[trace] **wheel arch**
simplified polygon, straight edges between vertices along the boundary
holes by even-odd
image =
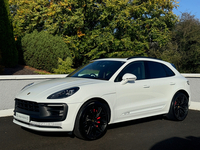
[[[110,109],[109,105],[104,99],[96,97],[89,99],[86,101],[80,106],[76,116],[76,118],[73,131],[72,131],[75,136],[79,138],[88,140],[92,140],[96,139],[96,137],[93,139],[84,134],[82,129],[81,131],[80,120],[80,118],[82,114],[84,109],[91,104],[96,103],[101,103],[100,105],[105,108],[108,114],[107,118],[108,118],[106,125],[107,128],[107,125],[110,121],[110,117],[111,117],[110,113]],[[98,138],[102,137],[105,134],[107,130],[105,127],[105,131],[104,129],[100,134]]]
[[[108,114],[108,124],[110,122],[111,116],[111,110],[109,104],[103,99],[99,97],[93,97],[95,98],[91,98],[84,102],[79,109],[78,113],[87,103],[90,103],[94,101],[96,101],[100,102],[106,106]]]
[[[185,94],[189,100],[189,96],[188,92],[182,89],[178,91],[173,95],[175,95],[180,92],[181,93]]]
[[[189,101],[190,103],[189,95],[187,91],[182,89],[180,90],[178,90],[173,96],[172,100],[171,100],[168,113],[166,114],[167,118],[173,120],[177,121],[181,121],[185,119],[188,113]],[[182,118],[179,118],[181,117],[181,116],[182,115],[177,115],[180,116],[180,117],[176,118],[178,117],[175,115],[175,111],[174,108],[175,110],[175,105],[178,105],[176,104],[180,105],[181,104],[176,103],[178,104],[175,103],[176,99],[180,94],[182,94],[186,96],[187,98],[187,108],[184,108],[186,110],[182,111],[185,113],[184,116],[182,116]],[[181,106],[178,106],[176,109],[180,107],[182,107],[183,109],[182,105],[185,105],[185,103],[182,103]]]
[[[169,105],[168,109],[167,110],[168,113],[170,110],[171,105],[172,101],[176,94],[181,93],[185,94],[187,97],[189,101],[189,97],[190,97],[187,91],[182,89],[181,89],[177,91],[172,95],[171,100],[168,105]]]

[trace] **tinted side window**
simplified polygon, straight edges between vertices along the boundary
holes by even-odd
[[[162,64],[156,62],[146,61],[147,71],[147,77],[148,79],[159,78],[167,77],[167,74],[163,66],[162,65]]]
[[[144,62],[142,61],[136,61],[138,62],[134,62],[129,64],[121,71],[117,77],[116,76],[115,82],[119,82],[122,81],[122,78],[124,74],[129,73],[134,74],[137,78],[137,80],[140,80],[145,79],[145,73]]]
[[[166,72],[166,73],[168,77],[173,76],[175,75],[173,71],[165,65],[163,63],[162,65],[163,67]]]

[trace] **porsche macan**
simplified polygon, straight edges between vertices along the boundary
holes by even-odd
[[[188,80],[179,73],[171,63],[156,59],[143,57],[132,57],[128,58],[108,58],[95,60],[81,67],[66,77],[61,79],[55,79],[32,83],[24,87],[16,96],[15,101],[14,118],[13,122],[19,125],[33,130],[51,132],[57,132],[61,131],[72,132],[79,138],[90,140],[94,140],[100,138],[106,133],[107,127],[110,124],[157,115],[166,115],[169,119],[181,121],[185,119],[187,115],[191,97],[190,92],[190,86]]]

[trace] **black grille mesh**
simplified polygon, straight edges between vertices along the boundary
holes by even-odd
[[[39,107],[38,103],[34,102],[27,101],[16,99],[15,100],[15,107],[18,108],[25,110],[36,112],[39,112]]]

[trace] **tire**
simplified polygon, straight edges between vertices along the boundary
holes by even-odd
[[[168,111],[167,118],[169,119],[178,121],[182,121],[187,117],[188,111],[188,97],[184,94],[180,92],[176,93],[172,100],[169,112]]]
[[[77,115],[75,123],[74,131],[74,135],[79,138],[87,140],[95,140],[100,138],[105,134],[107,130],[108,120],[108,110],[106,105],[97,101],[91,101],[93,102],[88,102],[82,106]]]

